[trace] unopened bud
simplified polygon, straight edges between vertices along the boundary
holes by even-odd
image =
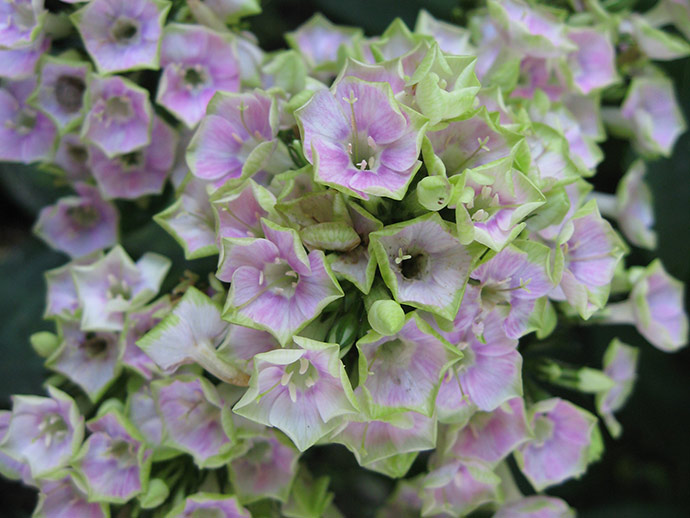
[[[30,342],[33,348],[38,355],[43,358],[47,358],[56,350],[59,345],[59,338],[54,334],[46,331],[35,333],[30,337]]]
[[[451,188],[450,184],[446,178],[441,176],[429,176],[422,179],[417,186],[416,190],[419,203],[428,210],[433,211],[438,211],[446,207],[450,198]]]
[[[372,328],[381,335],[388,336],[394,335],[400,331],[404,324],[405,320],[405,314],[401,306],[396,302],[392,300],[378,300],[371,305],[368,311],[368,321]]]

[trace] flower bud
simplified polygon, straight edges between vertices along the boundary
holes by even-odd
[[[438,211],[447,206],[451,190],[450,184],[446,178],[441,176],[429,176],[422,179],[417,186],[416,192],[419,203],[428,210],[433,211]]]
[[[57,348],[60,342],[58,338],[55,334],[45,331],[41,332],[35,333],[30,337],[30,342],[33,348],[38,355],[43,358],[49,357]]]
[[[368,319],[369,323],[375,331],[382,335],[389,336],[398,333],[404,324],[405,320],[405,314],[401,306],[396,302],[392,300],[378,300],[371,305],[368,311]]]

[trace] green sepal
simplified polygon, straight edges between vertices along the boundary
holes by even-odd
[[[163,480],[156,478],[154,479],[150,479],[147,491],[138,497],[139,503],[142,509],[152,509],[160,506],[169,496],[169,489]]]

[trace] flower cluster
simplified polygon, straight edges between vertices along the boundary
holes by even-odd
[[[43,0],[0,0],[0,160],[41,164],[75,192],[41,211],[34,232],[71,261],[46,273],[48,293],[45,315],[57,329],[32,336],[32,344],[52,372],[45,396],[14,396],[12,410],[0,412],[0,473],[40,489],[35,517],[89,516],[190,517],[339,516],[324,479],[314,479],[299,456],[314,445],[343,444],[362,467],[402,480],[380,516],[460,517],[482,508],[498,518],[574,516],[567,504],[540,491],[582,474],[602,453],[600,420],[614,437],[622,431],[615,416],[634,386],[637,349],[614,339],[598,367],[563,364],[539,352],[564,325],[630,323],[656,348],[672,352],[688,343],[688,320],[683,308],[683,286],[656,260],[646,267],[624,265],[628,244],[653,249],[656,243],[650,192],[644,182],[645,160],[668,154],[685,127],[671,83],[652,62],[690,55],[688,41],[661,28],[672,23],[689,38],[690,3],[662,0],[651,15],[608,10],[597,2],[573,2],[578,12],[560,11],[520,0],[490,0],[470,13],[467,27],[454,26],[421,11],[414,32],[398,19],[379,37],[366,38],[360,29],[336,26],[318,14],[285,38],[292,49],[264,54],[250,33],[237,29],[240,18],[260,12],[256,0],[119,0],[63,1],[58,11],[45,9]],[[135,260],[119,245],[121,200],[135,200],[142,211],[156,195],[168,200],[167,208],[152,217],[179,242],[188,260],[217,256],[217,269],[204,276],[189,275],[171,289],[164,284],[172,260],[152,251]],[[589,179],[595,174],[607,133],[630,139],[639,156],[621,181],[616,195],[593,192]],[[559,388],[594,395],[590,411],[556,395]],[[417,457],[426,461],[424,474],[405,477]],[[535,490],[523,496],[514,478],[523,476]]]

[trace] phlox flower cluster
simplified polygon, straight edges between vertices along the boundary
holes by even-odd
[[[37,165],[74,191],[41,211],[33,231],[49,246],[69,256],[69,263],[47,272],[46,314],[56,331],[35,334],[30,341],[51,372],[44,396],[14,395],[11,411],[0,411],[0,473],[39,490],[35,517],[300,518],[340,517],[326,479],[314,477],[301,457],[306,450],[330,444],[344,445],[361,466],[400,481],[378,516],[461,517],[479,510],[498,518],[562,518],[575,516],[568,504],[542,491],[580,475],[602,455],[602,433],[619,436],[622,426],[615,418],[634,386],[638,349],[614,339],[599,365],[569,365],[540,352],[569,347],[567,329],[580,325],[630,324],[656,348],[673,353],[688,342],[688,319],[683,308],[683,286],[656,260],[645,266],[625,263],[631,245],[654,250],[656,239],[651,193],[644,180],[647,160],[669,155],[685,126],[671,82],[653,62],[690,55],[690,2],[662,0],[648,14],[608,8],[592,0],[569,12],[522,0],[487,0],[468,13],[464,28],[420,13],[413,31],[398,19],[380,36],[366,38],[360,29],[336,26],[319,14],[286,36],[290,49],[266,53],[239,21],[260,11],[257,0],[101,0],[79,1],[0,0],[0,160]],[[186,259],[217,258],[216,269],[171,280],[172,259],[152,251],[133,259],[120,243],[123,208],[153,219],[179,243]],[[600,145],[610,134],[629,139],[637,155],[614,194],[594,192],[591,180],[604,156]],[[567,400],[568,390],[591,395],[588,409]],[[150,215],[153,199],[166,209]]]

